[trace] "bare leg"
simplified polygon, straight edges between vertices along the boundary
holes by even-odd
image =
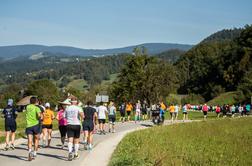
[[[33,135],[29,134],[28,137],[28,149],[30,153],[32,150],[32,145],[33,139]]]
[[[52,133],[52,129],[48,129],[48,146],[50,146],[51,138]]]
[[[15,145],[14,144],[15,138],[15,132],[11,132],[11,144]]]
[[[9,144],[10,131],[6,131],[6,146],[10,145]]]
[[[35,134],[35,138],[34,141],[35,139],[34,144],[34,151],[37,152],[38,150],[39,138],[39,134],[37,134],[36,136]]]
[[[47,130],[48,129],[44,128],[42,130],[43,137],[42,135],[43,142],[43,146],[45,146],[46,140]]]

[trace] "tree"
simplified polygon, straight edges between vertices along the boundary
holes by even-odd
[[[156,58],[147,56],[146,54],[141,56],[132,56],[128,58],[124,67],[121,71],[118,77],[117,81],[114,82],[110,91],[111,96],[117,101],[130,101],[135,102],[138,100],[147,100],[149,103],[158,101],[160,97],[165,97],[170,93],[176,91],[177,83],[177,74],[172,65],[162,62]]]
[[[26,93],[28,95],[33,95],[37,96],[44,102],[49,102],[53,104],[56,104],[59,98],[59,92],[57,88],[53,82],[49,80],[45,80],[45,79],[43,80],[37,80],[32,82],[32,83],[28,85]]]

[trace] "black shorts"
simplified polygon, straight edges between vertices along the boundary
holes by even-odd
[[[216,112],[216,114],[219,114],[221,112]]]
[[[68,138],[72,138],[71,137],[75,138],[79,138],[80,137],[80,133],[81,127],[80,125],[67,125],[67,134]]]
[[[121,117],[125,117],[125,111],[120,111],[120,115]]]
[[[232,112],[232,115],[236,113],[234,112]]]
[[[183,112],[183,114],[189,114],[187,112]]]
[[[132,111],[127,111],[127,115],[130,116],[131,112]]]
[[[5,131],[8,131],[15,132],[17,128],[16,125],[16,121],[15,123],[5,124]]]
[[[59,129],[61,137],[66,137],[67,130],[67,126],[59,126]]]
[[[37,125],[30,127],[26,128],[26,134],[29,135],[35,135],[40,134],[40,124],[37,124]]]
[[[109,122],[114,124],[116,120],[116,116],[114,115],[109,115],[108,118],[109,118]]]
[[[42,125],[42,129],[46,128],[47,129],[52,129],[53,127],[52,123],[51,125]]]
[[[147,110],[145,109],[142,110],[142,115],[146,115],[147,114]]]
[[[203,114],[206,115],[207,115],[207,111],[203,111]]]
[[[107,120],[103,119],[98,119],[98,123],[101,124],[105,124],[105,121]]]
[[[83,124],[83,131],[87,131],[92,132],[94,129],[94,125],[93,121],[84,121]]]

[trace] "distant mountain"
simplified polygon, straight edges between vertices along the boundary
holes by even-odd
[[[242,33],[242,28],[236,28],[232,29],[225,29],[217,32],[211,35],[204,39],[201,43],[203,43],[215,41],[223,41],[232,40],[240,36],[241,31]]]
[[[65,54],[71,56],[75,55],[82,56],[97,56],[110,55],[122,53],[131,53],[133,49],[134,48],[138,46],[143,46],[147,48],[150,55],[151,54],[156,54],[172,49],[178,49],[186,51],[190,49],[192,45],[181,44],[161,43],[147,43],[143,44],[121,48],[107,49],[84,49],[72,47],[64,46],[55,46],[33,45],[26,45],[4,46],[0,46],[0,57],[7,59],[10,58],[14,58],[20,56],[25,56],[29,55],[38,54],[42,52],[49,52],[55,54]]]

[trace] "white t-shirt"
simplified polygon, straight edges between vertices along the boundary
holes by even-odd
[[[107,107],[106,107],[102,105],[98,107],[97,111],[98,115],[98,119],[106,119],[106,111],[108,113]]]
[[[179,111],[179,106],[177,104],[175,107],[175,112],[178,113]]]
[[[78,125],[82,124],[80,122],[80,117],[79,113],[83,112],[83,109],[81,107],[74,105],[70,105],[72,106],[67,107],[64,113],[64,116],[67,120],[67,124],[72,125]]]

